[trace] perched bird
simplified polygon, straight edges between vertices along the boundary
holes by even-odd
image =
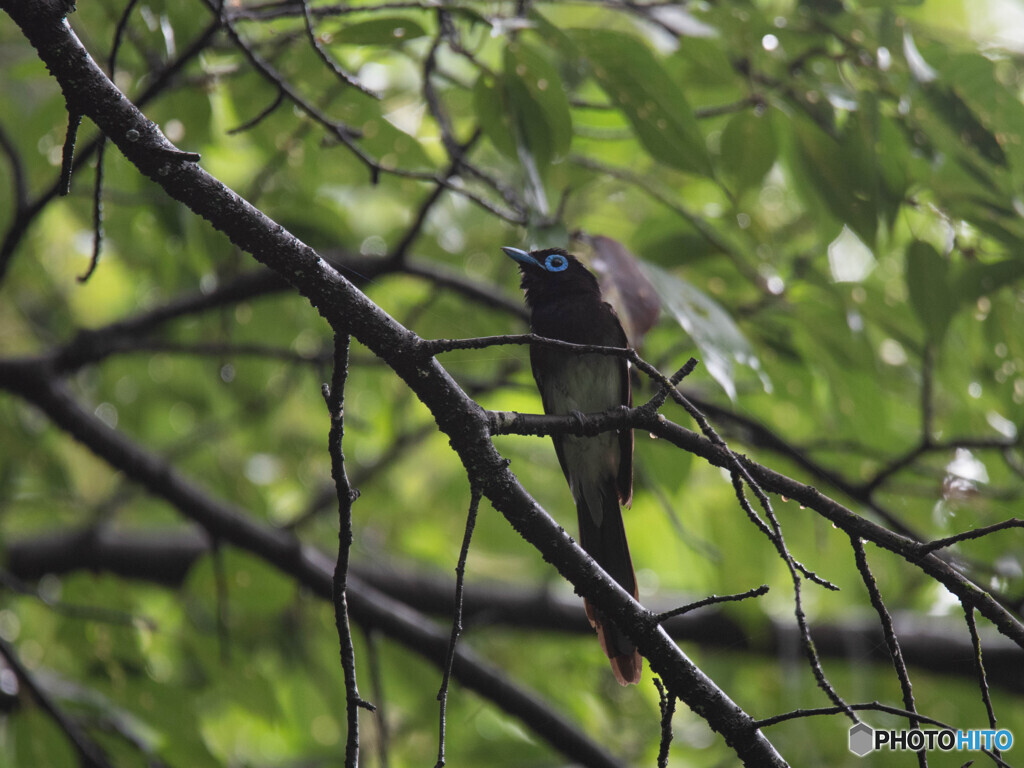
[[[632,429],[591,436],[553,435],[555,451],[577,506],[580,545],[628,593],[637,596],[636,582],[619,505],[631,504],[633,441]],[[628,347],[627,337],[613,309],[603,301],[597,278],[573,256],[558,248],[529,252],[507,247],[501,249],[519,264],[526,302],[531,312],[531,331],[539,336],[579,344]],[[620,405],[631,405],[631,388],[627,362],[624,358],[530,346],[531,366],[547,415],[601,412]],[[587,600],[584,606],[620,685],[639,682],[643,663],[634,643]]]

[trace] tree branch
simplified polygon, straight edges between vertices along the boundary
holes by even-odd
[[[330,385],[323,384],[323,392],[330,418],[328,445],[337,498],[339,519],[338,554],[332,578],[332,601],[334,605],[336,629],[339,637],[341,662],[346,684],[347,724],[345,768],[357,768],[359,759],[359,709],[364,708],[372,712],[375,708],[360,696],[356,678],[355,654],[349,620],[348,597],[348,572],[351,546],[353,541],[352,516],[352,505],[358,497],[358,492],[350,486],[346,470],[343,449],[344,423],[344,397],[348,374],[350,339],[348,333],[336,332],[334,340],[334,367]]]
[[[7,665],[16,675],[19,682],[32,696],[43,711],[66,737],[76,752],[83,768],[113,768],[103,750],[70,718],[62,710],[40,686],[31,673],[21,662],[14,648],[0,636],[0,653]]]
[[[186,529],[151,533],[128,533],[105,527],[60,532],[7,542],[2,553],[11,573],[21,580],[36,580],[47,574],[63,574],[83,570],[112,573],[123,578],[151,581],[173,587],[180,585],[195,562],[209,551],[206,537]],[[592,631],[578,600],[547,585],[468,582],[463,593],[463,622],[466,627],[507,626],[522,630],[569,633],[589,636]],[[765,616],[753,624],[717,607],[707,606],[663,622],[672,639],[719,652],[753,654],[776,660],[799,643],[793,623]],[[977,680],[973,642],[947,620],[896,613],[891,617],[907,664],[923,671]],[[386,564],[354,563],[349,570],[362,582],[400,602],[447,622],[453,618],[452,597],[456,585],[448,576],[396,562]],[[821,656],[847,662],[891,663],[879,622],[850,619],[839,622],[816,622],[811,625],[811,634]],[[991,686],[1015,693],[1024,693],[1024,665],[1020,649],[1006,638],[994,633],[984,635],[986,675]],[[692,597],[660,594],[653,608],[659,617]]]

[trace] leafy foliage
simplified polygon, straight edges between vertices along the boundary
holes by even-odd
[[[128,13],[112,78],[179,149],[201,153],[203,167],[328,258],[373,301],[423,338],[477,337],[524,330],[514,268],[499,245],[566,245],[587,258],[587,235],[625,243],[663,301],[662,321],[645,335],[642,357],[670,374],[693,355],[702,362],[681,388],[734,449],[829,496],[884,528],[925,543],[1020,517],[1024,475],[1020,430],[1024,422],[1024,140],[1024,64],[1003,4],[963,0],[806,2],[743,0],[681,5],[560,4],[398,3],[287,5],[178,3],[83,2],[68,21],[97,61],[107,61],[122,13]],[[279,280],[259,277],[249,256],[169,197],[108,144],[103,163],[103,244],[97,271],[81,283],[92,255],[96,128],[83,123],[70,196],[55,197],[68,116],[61,92],[15,24],[0,26],[0,135],[10,182],[0,187],[0,430],[0,536],[5,554],[0,631],[42,690],[103,748],[113,765],[344,765],[346,695],[332,607],[290,573],[182,521],[182,511],[132,482],[36,409],[19,363],[43,359],[80,407],[258,525],[329,553],[338,546],[338,521],[321,384],[331,378],[333,335],[303,297]],[[769,584],[770,594],[721,609],[735,635],[694,632],[681,644],[713,681],[755,717],[832,703],[776,630],[796,626],[788,565],[738,505],[728,477],[699,457],[637,434],[637,494],[626,520],[645,605],[668,606]],[[425,590],[457,560],[469,497],[465,470],[410,387],[357,342],[345,396],[345,459],[354,488],[352,563],[363,580],[412,573],[398,600],[451,621]],[[615,687],[595,640],[505,621],[512,602],[472,614],[460,642],[551,703],[595,741],[629,764],[654,763],[659,744],[657,691]],[[904,706],[873,610],[847,536],[815,509],[771,497],[791,555],[841,590],[833,593],[803,579],[802,598],[829,682],[844,699]],[[987,723],[959,601],[907,557],[868,546],[866,558],[907,653],[917,711],[961,728]],[[437,669],[368,621],[354,621],[360,694],[382,707],[361,715],[364,764],[421,765],[437,752]],[[566,759],[502,707],[456,684],[448,700],[448,761],[454,765],[557,764]],[[572,589],[485,504],[468,554],[468,590],[493,581],[567,597]],[[442,365],[485,409],[538,412],[525,346],[500,346],[441,354]],[[940,550],[978,590],[996,598],[1019,623],[1024,597],[1021,528],[1008,527]],[[0,733],[0,764],[68,767],[77,759],[65,736],[5,669],[0,671],[6,726]],[[530,494],[568,527],[572,506],[548,440],[504,435],[494,441]],[[793,719],[763,731],[791,764],[845,765],[847,719]],[[995,715],[1022,738],[1021,649],[979,619]],[[670,765],[723,764],[736,756],[691,710],[678,708]],[[149,583],[182,536],[180,570]],[[873,726],[904,727],[906,718],[862,712]],[[83,531],[56,560],[42,546]],[[687,413],[669,403],[665,417],[696,430]],[[948,675],[925,665],[928,651],[950,661]],[[845,635],[866,641],[862,649],[828,641]],[[655,391],[638,379],[638,404]]]

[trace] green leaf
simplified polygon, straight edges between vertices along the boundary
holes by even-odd
[[[556,70],[537,50],[518,42],[509,45],[505,52],[503,74],[492,76],[485,73],[478,78],[474,88],[474,107],[482,129],[497,150],[512,159],[521,160],[520,147],[528,152],[541,173],[554,160],[568,153],[572,138],[572,126],[568,100]]]
[[[709,176],[712,171],[704,140],[682,89],[668,74],[650,50],[634,37],[618,32],[600,29],[575,29],[568,32],[587,61],[596,80],[612,102],[620,109],[634,127],[640,142],[652,157],[677,169]]]
[[[874,161],[863,141],[863,134],[854,125],[838,138],[833,138],[814,124],[797,120],[793,125],[794,179],[799,185],[806,203],[813,208],[823,209],[839,222],[847,224],[869,248],[874,248],[878,224],[878,180]]]
[[[557,51],[560,58],[574,63],[579,61],[581,55],[573,40],[561,26],[553,23],[537,10],[536,5],[529,5],[529,19],[533,26],[532,32],[541,39],[544,49],[550,51]],[[562,67],[561,75],[567,91],[571,92],[587,76],[582,68],[574,66]]]
[[[749,367],[758,374],[766,391],[770,391],[771,384],[761,369],[760,363],[750,344],[726,310],[718,303],[684,279],[649,263],[637,260],[657,292],[664,309],[672,315],[697,346],[701,354],[701,363],[732,400],[736,395],[736,380],[735,369],[737,364]]]
[[[739,98],[747,92],[743,89],[737,89],[737,80],[728,51],[717,38],[689,38],[672,59],[675,73],[691,86],[699,85],[702,90],[714,94],[711,98]]]
[[[503,79],[501,75],[493,76],[483,72],[478,78],[473,89],[474,111],[484,134],[499,152],[510,158],[516,158],[516,147],[507,110],[505,106]]]
[[[504,79],[510,111],[518,135],[539,164],[543,166],[568,153],[572,138],[572,124],[568,100],[557,71],[538,50],[517,41],[505,48]]]
[[[773,165],[777,156],[778,148],[770,118],[766,116],[758,116],[752,111],[745,111],[737,114],[730,119],[722,133],[720,147],[720,164],[724,172],[733,180],[740,192],[758,185],[764,176]]]
[[[938,72],[941,80],[925,85],[925,94],[935,116],[947,124],[958,143],[975,151],[994,165],[1003,166],[1009,163],[1018,173],[1018,182],[1024,166],[1024,108],[1014,88],[1008,87],[993,60],[979,53],[954,53],[939,45],[926,46],[928,60]]]
[[[935,115],[944,120],[960,139],[964,145],[974,150],[988,161],[1000,166],[1005,166],[1007,162],[1006,156],[996,137],[985,127],[968,104],[951,88],[936,84],[930,84],[925,89],[925,94]]]
[[[400,129],[383,117],[374,116],[361,124],[363,135],[361,142],[362,147],[378,158],[382,165],[389,168],[396,167],[427,169],[433,167],[430,159],[417,137]]]
[[[941,342],[957,307],[954,292],[949,280],[949,263],[934,247],[927,243],[916,240],[908,246],[906,253],[905,275],[910,303],[922,324],[930,340],[937,343]]]
[[[384,17],[346,25],[334,34],[332,43],[339,44],[380,45],[396,44],[424,36],[428,33],[419,23],[408,18],[400,17]]]
[[[973,304],[979,298],[1011,285],[1024,277],[1024,258],[1011,258],[992,263],[972,263],[962,270],[955,284],[957,297],[962,305]]]

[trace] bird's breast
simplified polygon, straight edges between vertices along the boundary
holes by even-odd
[[[576,411],[583,413],[600,412],[622,404],[620,362],[616,358],[597,355],[569,355],[561,354],[551,354],[551,365],[545,366],[542,394],[544,398],[546,412],[553,414],[566,414]]]

